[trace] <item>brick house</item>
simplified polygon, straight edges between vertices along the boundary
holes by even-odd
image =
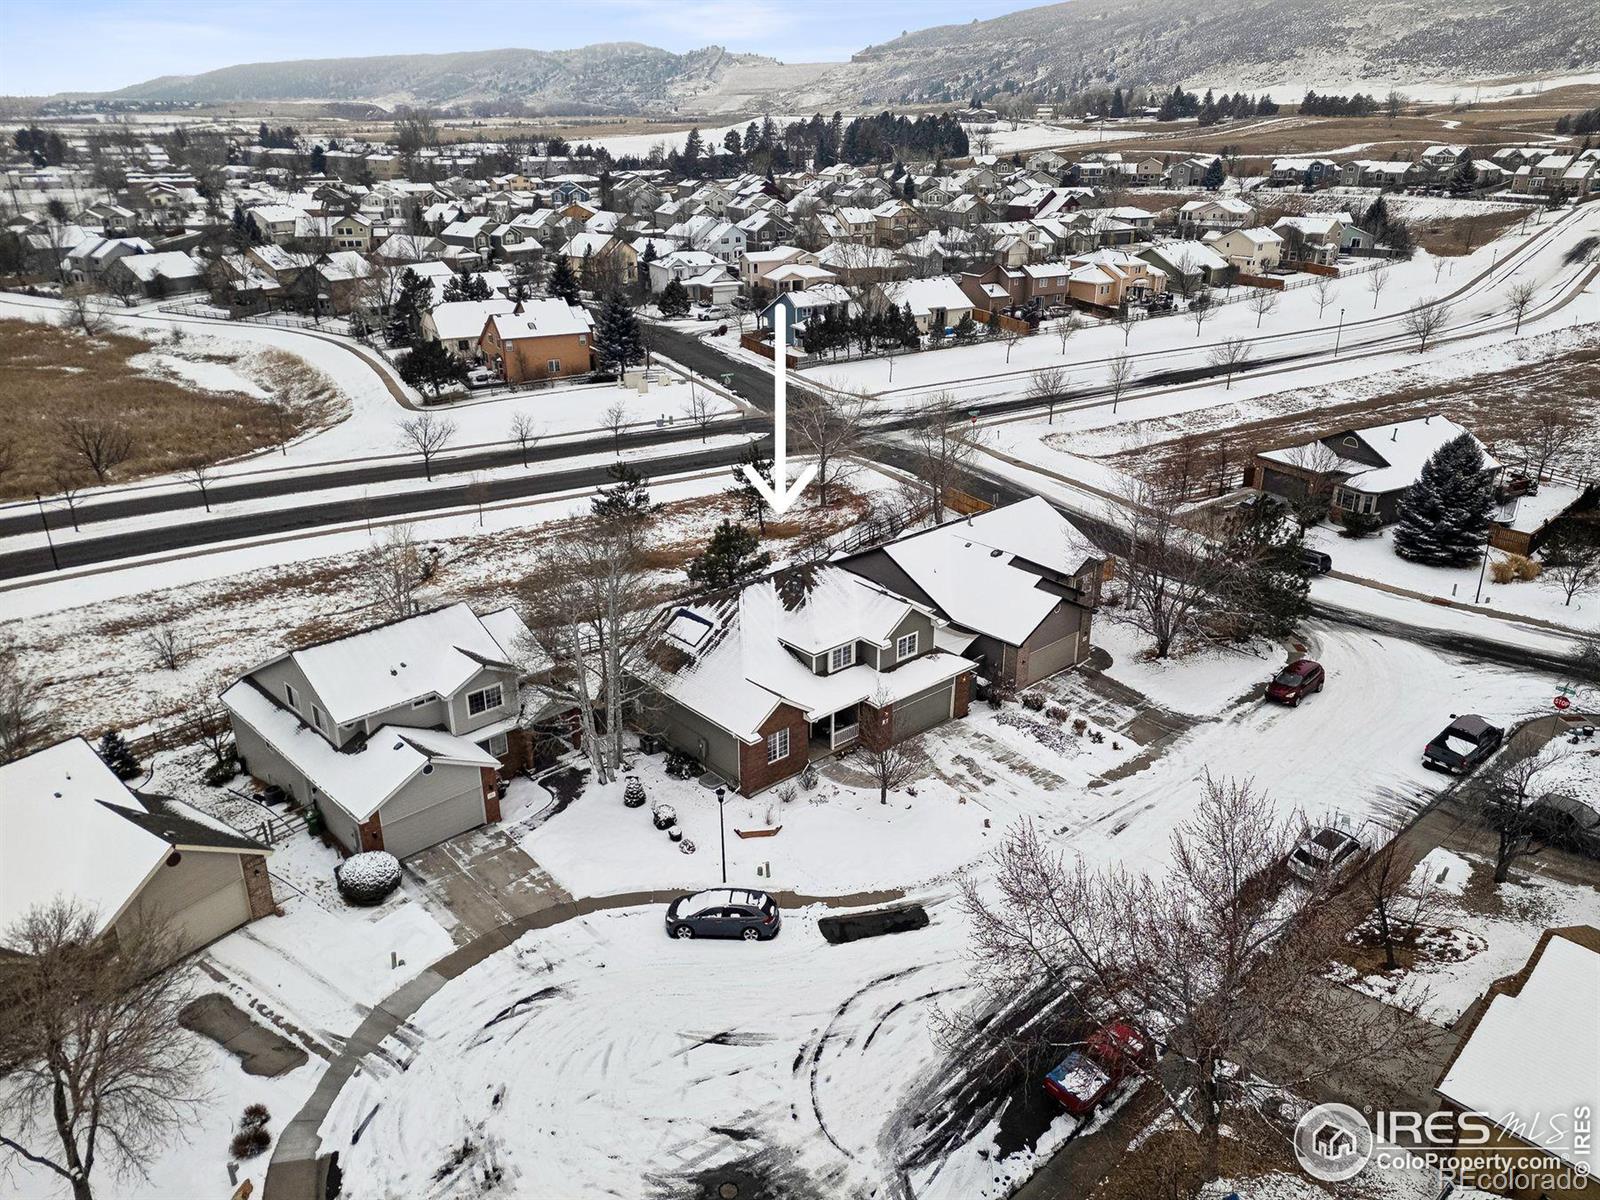
[[[517,305],[513,312],[488,316],[478,340],[482,360],[493,366],[509,384],[585,374],[593,369],[590,321],[585,312],[558,299],[530,300]]]
[[[892,740],[903,740],[968,712],[975,664],[941,647],[943,623],[927,608],[859,576],[826,564],[786,570],[743,587],[692,603],[672,606],[661,613],[658,639],[636,672],[654,693],[641,719],[671,745],[693,756],[743,795],[752,795],[803,770],[807,763],[856,743],[864,723],[888,721]]]
[[[522,658],[526,629],[513,609],[503,609],[479,616],[461,603],[281,654],[254,668],[221,695],[230,714],[241,764],[258,782],[280,788],[304,806],[317,808],[329,833],[348,852],[382,849],[403,857],[499,817],[500,776],[528,767],[534,755],[534,734],[521,708]]]
[[[179,954],[187,954],[246,923],[277,911],[266,864],[269,848],[172,798],[132,792],[82,738],[73,738],[0,766],[0,846],[5,846],[4,872],[0,879],[0,928],[63,896],[90,911],[96,932],[114,938],[139,923],[160,922],[174,935]]]

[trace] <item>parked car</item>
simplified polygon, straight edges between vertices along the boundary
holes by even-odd
[[[1046,1077],[1043,1087],[1070,1113],[1080,1117],[1093,1110],[1117,1084],[1125,1078],[1141,1063],[1150,1061],[1154,1056],[1154,1043],[1137,1027],[1126,1021],[1115,1021],[1100,1028],[1086,1040],[1083,1049],[1071,1051]]]
[[[1317,575],[1329,573],[1333,567],[1331,556],[1324,552],[1309,548],[1302,548],[1300,552],[1301,562],[1307,574]]]
[[[741,938],[748,941],[767,940],[778,935],[781,925],[781,916],[775,900],[767,893],[747,889],[723,887],[683,896],[672,902],[667,909],[665,922],[668,935],[681,939],[700,937]]]
[[[1426,745],[1423,754],[1423,767],[1453,774],[1466,774],[1488,759],[1503,743],[1504,731],[1476,715],[1456,716],[1450,725]]]
[[[1316,661],[1306,658],[1302,658],[1286,665],[1267,685],[1266,698],[1294,707],[1305,697],[1322,690],[1326,679],[1324,668]]]
[[[1346,831],[1326,826],[1303,838],[1288,857],[1287,866],[1291,874],[1302,881],[1311,884],[1324,884],[1335,879],[1360,861],[1365,855],[1366,849],[1357,837]]]
[[[467,378],[467,386],[472,389],[481,389],[494,386],[500,382],[498,376],[490,369],[486,367],[477,367],[468,371]]]

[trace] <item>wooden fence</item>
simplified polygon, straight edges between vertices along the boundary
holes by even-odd
[[[774,346],[759,333],[752,332],[743,334],[739,337],[741,347],[752,351],[772,361],[776,361]],[[791,369],[798,369],[801,364],[801,358],[790,351],[786,351],[787,366]]]
[[[1002,314],[975,308],[972,312],[973,319],[977,324],[996,325],[1004,332],[1029,335],[1036,331],[1027,321]]]

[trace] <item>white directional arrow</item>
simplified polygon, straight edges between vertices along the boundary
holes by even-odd
[[[786,337],[788,318],[786,307],[776,303],[773,308],[773,341],[775,368],[774,399],[774,437],[772,479],[770,483],[749,464],[742,465],[742,469],[752,484],[778,514],[785,512],[798,498],[816,471],[815,464],[804,467],[791,485],[787,483],[786,408],[787,369]]]

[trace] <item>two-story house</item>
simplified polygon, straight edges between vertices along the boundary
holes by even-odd
[[[835,566],[819,564],[792,569],[696,603],[671,606],[662,613],[659,638],[637,672],[656,696],[645,718],[668,743],[693,756],[743,795],[752,795],[803,770],[807,763],[857,742],[862,728],[884,729],[893,741],[903,740],[967,712],[975,664],[940,647],[937,638],[942,622],[926,607]]]
[[[383,849],[403,858],[480,824],[499,820],[499,771],[524,768],[531,758],[531,735],[522,726],[519,658],[527,630],[513,609],[502,609],[481,616],[459,603],[352,635],[285,652],[253,668],[221,695],[230,714],[241,764],[258,782],[279,787],[303,805],[315,807],[331,835],[349,852]]]
[[[1097,606],[1104,554],[1045,499],[1036,497],[905,536],[837,560],[835,565],[874,582],[925,607],[945,624],[936,633],[938,644],[977,662],[982,675],[1020,688],[1080,663],[1090,657],[1092,616]]]

